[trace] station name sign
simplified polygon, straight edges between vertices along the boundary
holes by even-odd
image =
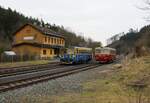
[[[34,40],[34,36],[27,36],[22,39],[26,40]]]

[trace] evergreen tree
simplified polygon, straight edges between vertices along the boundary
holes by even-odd
[[[46,23],[41,19],[40,21],[38,18],[34,18],[30,16],[31,17],[27,17],[20,13],[18,13],[15,9],[14,12],[11,8],[5,9],[1,7],[0,8],[0,38],[0,48],[3,47],[7,48],[11,48],[11,44],[13,39],[13,35],[12,34],[20,27],[26,23],[30,23],[38,26],[46,27],[54,31],[60,35],[64,36],[66,39],[66,47],[75,46],[90,46],[87,44],[89,44],[87,40],[82,36],[77,36],[76,33],[73,32],[66,29],[62,26],[59,26],[55,24],[51,25],[50,23]],[[93,42],[92,40],[91,42]]]

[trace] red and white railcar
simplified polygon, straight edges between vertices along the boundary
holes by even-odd
[[[102,47],[104,48],[97,47],[99,48],[95,48],[95,60],[100,62],[101,63],[106,63],[113,62],[116,58],[116,49],[111,48],[107,47]]]

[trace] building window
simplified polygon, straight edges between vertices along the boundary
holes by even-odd
[[[52,50],[50,50],[50,55],[52,55]]]
[[[55,56],[57,53],[56,48],[54,51]]]
[[[53,45],[53,38],[51,38],[51,42]]]
[[[43,50],[43,55],[46,55],[46,50]]]
[[[29,29],[27,29],[26,32],[29,33],[32,31]]]
[[[61,40],[61,44],[63,44],[63,40]]]
[[[57,44],[59,44],[59,39],[57,39]]]
[[[59,42],[61,46],[61,38],[59,41]]]
[[[50,43],[50,38],[49,36],[48,42]]]
[[[54,38],[54,44],[56,44],[56,38]]]
[[[63,39],[63,44],[64,46],[65,42]]]
[[[45,42],[47,42],[47,37],[45,37]]]
[[[59,41],[59,44],[61,44],[61,38]]]
[[[58,44],[58,39],[56,37],[56,44]]]

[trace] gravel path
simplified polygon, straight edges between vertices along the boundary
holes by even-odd
[[[63,93],[78,92],[82,92],[82,83],[87,82],[87,81],[99,78],[101,78],[99,74],[99,72],[109,69],[111,69],[112,65],[113,64],[108,64],[110,65],[104,65],[97,68],[85,71],[75,74],[74,74],[60,78],[54,79],[55,80],[50,80],[46,82],[40,83],[30,86],[22,88],[21,88],[14,90],[3,93],[0,94],[0,103],[25,103],[22,101],[23,99],[29,103],[37,103],[39,99],[40,96],[50,96],[59,95],[63,95]]]

